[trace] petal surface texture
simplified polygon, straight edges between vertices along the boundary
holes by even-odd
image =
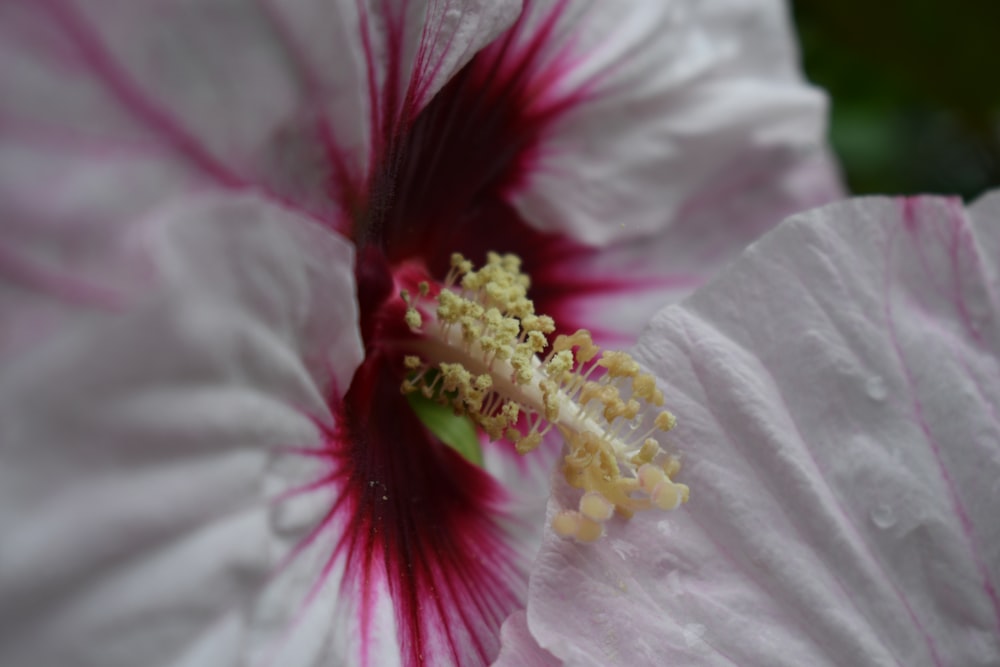
[[[493,665],[500,667],[506,666],[513,667],[553,667],[563,664],[550,653],[539,647],[528,629],[525,610],[521,610],[514,613],[505,621],[502,632],[503,650]]]
[[[275,492],[291,484],[277,454],[282,446],[319,441],[319,433],[306,412],[330,417],[323,388],[347,385],[362,356],[353,281],[353,249],[345,241],[255,196],[202,197],[165,209],[132,231],[134,256],[150,276],[147,289],[123,311],[79,313],[5,367],[0,382],[0,525],[5,539],[0,560],[0,661],[4,665],[246,665],[261,611],[256,600],[285,549],[273,516]],[[287,622],[291,609],[273,606],[270,612]]]
[[[381,160],[393,133],[411,119],[456,70],[516,17],[519,1],[397,0],[390,2],[354,0],[223,0],[120,3],[102,1],[44,0],[4,3],[0,8],[0,115],[5,137],[0,149],[0,203],[5,221],[4,248],[29,266],[57,263],[65,271],[100,282],[122,282],[118,264],[107,260],[119,249],[120,235],[153,206],[169,197],[206,189],[235,191],[252,188],[274,199],[306,209],[335,228],[350,226],[342,219],[357,206],[374,161]]]
[[[559,108],[536,153],[534,171],[513,198],[526,219],[542,229],[569,233],[590,243],[641,236],[670,226],[682,208],[703,193],[706,184],[736,176],[752,177],[765,156],[784,152],[786,159],[797,159],[816,151],[823,143],[826,107],[824,94],[806,85],[796,69],[797,56],[784,2],[768,0],[754,1],[711,0],[703,2],[630,0],[618,3],[586,0],[579,2],[527,2],[522,27],[525,39],[514,38],[511,50],[540,50],[527,64],[538,72],[544,94],[531,102],[538,112]],[[530,37],[545,34],[545,43],[532,44]]]
[[[679,417],[671,442],[684,458],[679,480],[691,486],[691,502],[670,516],[608,522],[608,539],[586,546],[548,536],[529,585],[528,626],[540,645],[570,665],[996,665],[1000,660],[1000,524],[995,520],[1000,484],[1000,194],[993,193],[966,211],[959,200],[929,197],[860,199],[835,204],[792,218],[749,249],[729,270],[683,303],[661,311],[641,338],[634,355],[667,384],[667,404]],[[572,491],[558,484],[549,511],[576,505]]]

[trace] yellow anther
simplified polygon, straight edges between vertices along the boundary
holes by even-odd
[[[586,363],[590,361],[598,354],[600,350],[593,342],[589,332],[585,330],[579,330],[571,335],[562,335],[558,336],[553,344],[553,349],[557,352],[575,347],[578,348],[575,356],[578,362],[582,363]]]
[[[669,481],[658,483],[650,493],[650,499],[655,506],[663,510],[669,510],[676,509],[683,501],[682,487],[687,488]]]
[[[407,369],[414,370],[419,368],[423,365],[423,361],[417,356],[412,355],[408,355],[404,357],[404,365]]]
[[[471,271],[473,267],[472,262],[467,260],[459,253],[453,253],[451,256],[451,266],[462,274],[465,274]]]
[[[460,364],[454,363],[441,363],[440,365],[443,388],[446,391],[457,391],[467,388],[471,380],[471,373]]]
[[[670,457],[664,462],[662,467],[665,473],[668,477],[672,478],[681,470],[681,464],[679,459],[675,457]]]
[[[468,343],[476,342],[481,335],[483,327],[481,321],[470,316],[462,316],[459,320],[463,335],[464,340]]]
[[[430,284],[426,281],[421,281],[418,285],[418,289],[420,296],[425,297],[429,295],[430,289]]]
[[[413,308],[408,308],[405,314],[405,321],[409,328],[415,332],[420,330],[423,324],[422,317],[418,311]]]
[[[544,413],[545,419],[551,423],[555,423],[558,420],[560,409],[557,383],[546,380],[539,383],[543,395]]]
[[[641,466],[638,470],[638,478],[640,483],[640,487],[645,491],[649,493],[660,484],[665,482],[669,482],[667,475],[660,468],[648,463]]]
[[[509,345],[518,338],[519,333],[519,326],[518,321],[514,318],[505,318],[500,324],[498,328],[498,332]]]
[[[584,385],[581,391],[579,399],[580,404],[584,406],[592,400],[602,398],[603,394],[604,386],[597,382],[588,381]]]
[[[481,418],[480,418],[478,422],[481,428],[486,432],[490,439],[494,441],[500,439],[503,435],[506,424],[501,418],[486,416]]]
[[[500,262],[506,272],[517,276],[520,272],[521,260],[517,255],[507,253],[500,258]]]
[[[656,428],[664,432],[672,430],[676,424],[676,418],[669,411],[662,411],[657,416],[654,422]]]
[[[648,402],[652,405],[657,407],[661,407],[665,404],[665,399],[663,393],[658,388],[654,393],[652,397]]]
[[[661,407],[664,403],[664,398],[662,392],[656,387],[655,380],[651,375],[639,373],[632,381],[633,387],[633,392],[636,397],[645,401],[657,407]]]
[[[583,518],[580,513],[573,511],[568,510],[557,513],[553,518],[551,524],[553,531],[562,538],[572,538],[579,532],[581,523]]]
[[[484,333],[478,342],[487,359],[493,356],[503,347],[496,337]]]
[[[624,402],[616,398],[605,403],[605,408],[603,412],[603,415],[606,421],[610,423],[616,419],[624,415],[626,406]]]
[[[539,331],[530,331],[527,336],[527,342],[532,351],[537,354],[543,351],[548,344],[548,342],[544,334]]]
[[[522,438],[515,443],[515,447],[519,454],[523,454],[532,451],[538,447],[541,442],[541,436],[538,432],[533,432]]]
[[[527,332],[537,331],[544,334],[552,333],[555,329],[555,325],[554,321],[551,317],[544,315],[527,315],[522,320],[522,328]]]
[[[572,369],[573,363],[573,357],[571,352],[565,350],[555,354],[549,361],[546,366],[546,371],[549,376],[558,382],[562,381],[564,375]]]
[[[581,542],[595,542],[603,536],[604,532],[602,523],[591,520],[586,517],[581,517],[580,524],[574,537]]]
[[[463,303],[463,315],[479,320],[483,319],[486,311],[482,305],[474,302],[467,301]]]
[[[631,458],[631,462],[635,465],[640,466],[646,463],[650,463],[660,451],[660,446],[658,442],[651,438],[647,438],[638,452]]]
[[[491,327],[495,329],[499,328],[504,320],[504,317],[498,309],[494,307],[495,308],[490,308],[486,311],[484,316],[487,324]]]
[[[579,505],[579,510],[582,515],[594,521],[601,522],[606,521],[612,517],[614,513],[614,505],[605,497],[600,493],[591,491],[584,494],[581,498]]]
[[[447,324],[452,324],[456,322],[461,315],[462,300],[459,296],[448,290],[442,290],[438,297],[438,301],[437,316],[440,321]]]
[[[519,354],[516,350],[510,361],[513,371],[512,380],[517,384],[524,385],[530,383],[534,377],[535,371],[530,359],[523,354]]]
[[[636,377],[639,373],[639,365],[626,353],[618,351],[604,351],[597,365],[607,368],[609,376],[613,378],[620,377]]]

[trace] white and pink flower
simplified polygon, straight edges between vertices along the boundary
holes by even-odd
[[[650,312],[699,286],[744,245],[787,213],[837,196],[837,183],[822,145],[824,98],[800,82],[781,2],[706,2],[442,0],[105,1],[27,0],[0,4],[0,364],[0,531],[0,662],[15,664],[147,665],[484,664],[497,657],[501,623],[523,604],[529,564],[537,547],[553,449],[526,464],[498,445],[487,447],[485,468],[473,466],[430,434],[401,397],[403,304],[397,290],[420,279],[443,280],[452,251],[481,259],[487,250],[518,253],[531,277],[536,305],[566,328],[587,327],[602,341],[631,341]]]

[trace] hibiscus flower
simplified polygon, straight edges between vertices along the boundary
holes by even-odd
[[[531,577],[528,608],[505,623],[502,665],[684,664],[689,665],[995,665],[1000,663],[1000,528],[995,516],[1000,494],[1000,300],[1000,193],[992,193],[965,210],[960,200],[932,197],[861,199],[834,204],[791,218],[749,250],[714,281],[682,303],[658,313],[634,350],[634,357],[668,382],[665,398],[681,417],[675,438],[685,464],[677,478],[692,488],[691,502],[669,517],[639,516],[630,521],[607,521],[608,539],[586,546],[551,535],[546,539]],[[574,506],[573,491],[557,480],[550,512]]]
[[[587,326],[600,341],[627,340],[653,305],[687,293],[780,215],[836,195],[836,183],[821,146],[823,99],[798,80],[782,5],[774,2],[434,2],[85,2],[34,0],[0,6],[0,195],[3,328],[0,332],[3,552],[0,556],[0,658],[13,664],[481,664],[497,655],[499,626],[523,602],[527,565],[537,545],[552,445],[525,462],[502,442],[485,447],[483,466],[473,465],[427,430],[399,389],[407,374],[407,304],[400,291],[439,290],[455,251],[482,262],[488,250],[517,254],[531,278],[533,303],[567,331]]]

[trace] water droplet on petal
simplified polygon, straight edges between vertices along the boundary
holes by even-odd
[[[896,522],[896,516],[892,508],[884,504],[880,504],[870,511],[870,517],[875,526],[881,529],[887,529],[892,527]]]
[[[888,392],[886,384],[883,378],[879,376],[872,376],[865,381],[865,390],[868,396],[874,401],[880,402],[885,400],[887,398]]]

